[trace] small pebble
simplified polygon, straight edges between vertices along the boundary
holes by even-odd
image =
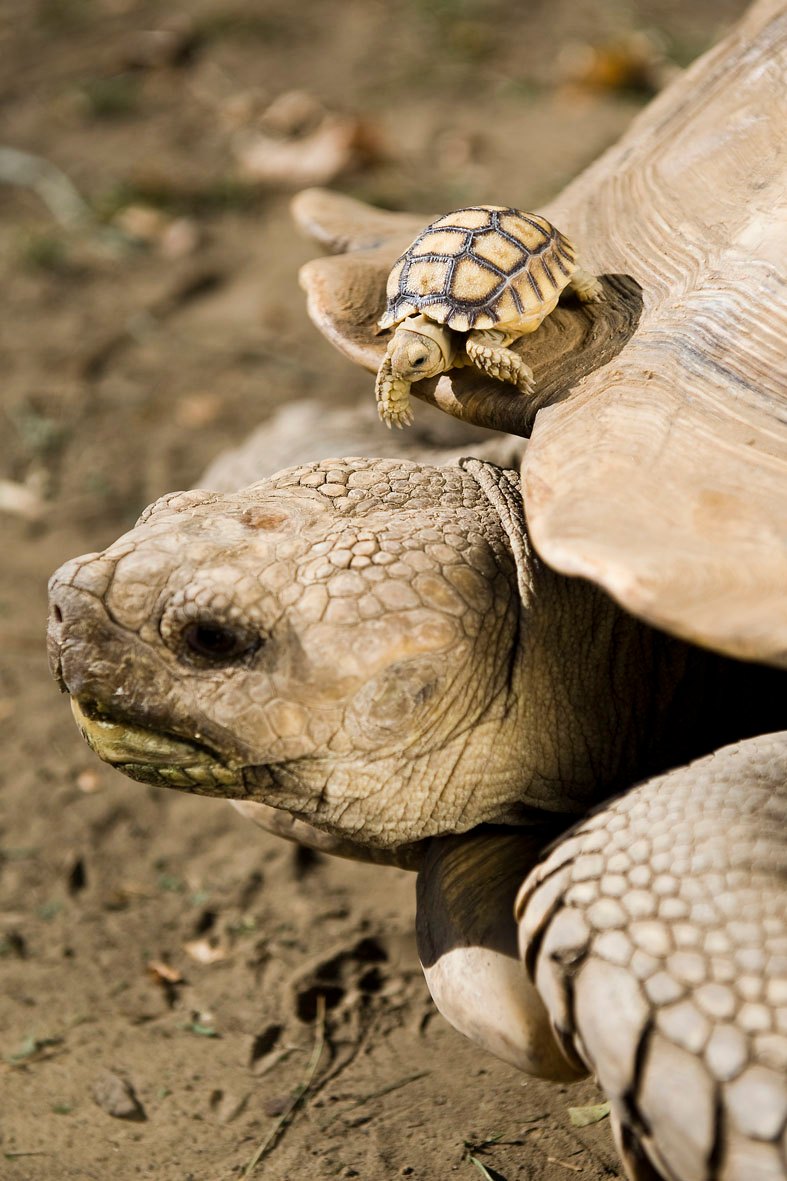
[[[281,1116],[289,1106],[291,1101],[291,1097],[287,1095],[282,1096],[275,1096],[263,1102],[263,1110],[265,1114],[271,1117]]]
[[[103,1070],[93,1083],[92,1096],[95,1102],[101,1109],[114,1118],[138,1121],[146,1120],[147,1116],[130,1082],[114,1072]]]

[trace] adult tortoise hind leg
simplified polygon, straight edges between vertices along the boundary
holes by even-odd
[[[783,1181],[787,1174],[787,924],[783,883],[787,868],[787,731],[743,741],[643,784],[595,812],[560,840],[526,879],[517,902],[521,953],[568,1061],[592,1070],[611,1103],[617,1141],[629,1177],[636,1181]]]

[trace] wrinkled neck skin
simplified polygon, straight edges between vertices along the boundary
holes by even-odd
[[[594,586],[554,574],[529,548],[516,475],[472,459],[444,469],[393,460],[330,460],[287,471],[234,495],[193,491],[167,496],[146,511],[137,527],[101,554],[84,555],[61,568],[51,581],[50,656],[54,674],[76,702],[79,725],[95,750],[134,779],[271,805],[338,837],[390,852],[437,834],[465,831],[483,823],[529,823],[535,810],[574,814],[636,777],[684,755],[687,742],[703,750],[703,731],[685,704],[695,700],[702,655],[645,627],[621,611]]]

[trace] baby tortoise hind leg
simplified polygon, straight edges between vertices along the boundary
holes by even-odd
[[[522,358],[508,347],[511,337],[496,329],[470,331],[465,343],[465,351],[470,361],[480,370],[496,380],[511,383],[523,393],[530,394],[534,391],[534,379],[532,371]]]
[[[577,268],[571,276],[568,283],[569,288],[581,302],[600,302],[605,301],[606,297],[603,286],[597,277],[581,268]]]

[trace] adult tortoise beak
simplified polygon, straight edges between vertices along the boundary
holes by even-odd
[[[162,710],[160,702],[175,700],[171,675],[151,649],[132,632],[117,625],[104,604],[116,563],[102,554],[86,554],[63,565],[50,580],[47,643],[50,669],[61,690],[70,694],[73,716],[86,742],[106,762],[139,781],[206,794],[243,795],[244,752],[232,736],[220,733],[206,718],[198,722],[184,714],[178,727],[177,711]],[[106,689],[110,683],[114,687],[109,697]]]

